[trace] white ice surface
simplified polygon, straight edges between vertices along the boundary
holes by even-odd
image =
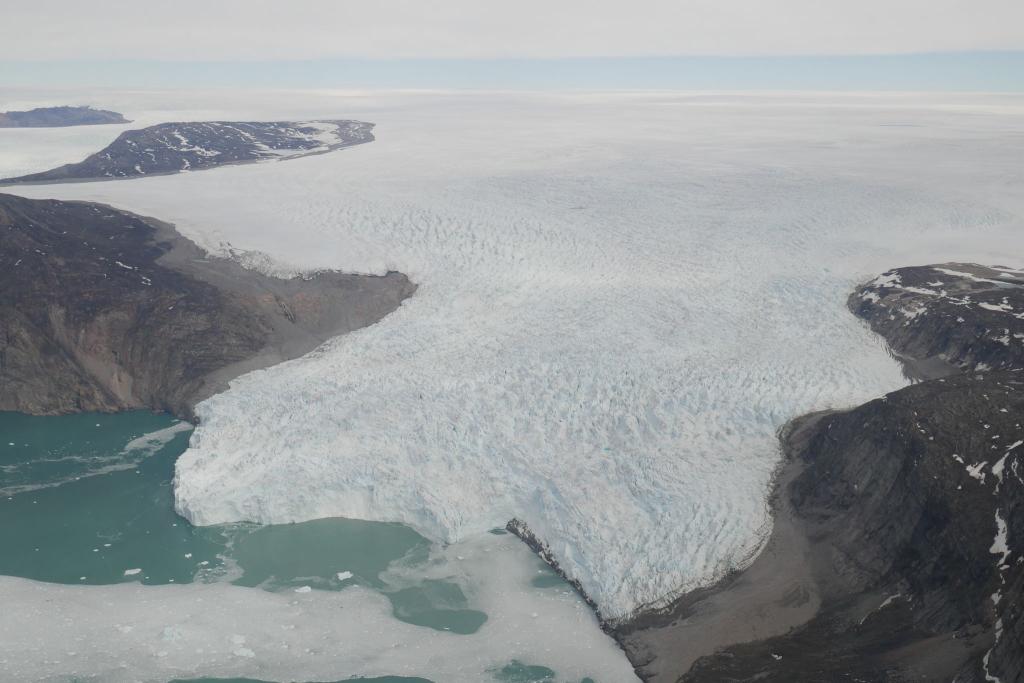
[[[903,385],[900,371],[875,337],[844,308],[854,285],[893,267],[950,260],[1019,265],[1024,259],[1023,98],[1008,96],[811,96],[358,94],[239,95],[217,119],[352,117],[376,123],[376,143],[300,160],[126,181],[15,188],[25,196],[93,199],[167,220],[208,249],[264,252],[280,270],[334,268],[370,274],[399,269],[420,285],[414,296],[379,324],[332,341],[307,357],[242,377],[197,409],[202,421],[178,466],[177,499],[180,510],[200,525],[237,520],[281,522],[335,515],[404,522],[437,540],[465,539],[517,516],[550,545],[559,562],[613,619],[704,584],[752,558],[771,527],[765,500],[778,458],[775,430],[788,419],[813,409],[854,404]],[[146,95],[147,118],[159,118],[160,97]],[[202,119],[219,105],[191,95]]]
[[[588,606],[568,589],[540,590],[529,586],[538,561],[515,537],[484,535],[459,546],[460,561],[446,551],[435,557],[428,569],[440,576],[482,580],[469,595],[474,605],[488,613],[488,621],[473,635],[461,635],[415,626],[395,619],[386,596],[356,585],[339,592],[289,590],[277,593],[223,583],[152,586],[129,583],[107,586],[64,586],[0,576],[0,676],[5,681],[100,681],[108,683],[167,680],[180,677],[251,677],[266,680],[335,680],[356,676],[410,675],[427,677],[439,683],[475,683],[494,679],[490,672],[515,660],[554,668],[561,681],[577,681],[588,676],[601,683],[637,681],[624,655],[599,628]]]
[[[194,427],[188,422],[184,421],[178,421],[170,426],[156,431],[145,434],[127,443],[124,448],[124,452],[138,451],[142,451],[147,455],[151,455],[164,447],[179,433],[190,430]]]

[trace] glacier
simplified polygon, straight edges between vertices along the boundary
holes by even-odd
[[[217,93],[196,93],[186,102],[152,93],[136,95],[137,120],[153,120],[177,106],[173,120],[234,119],[343,116],[375,122],[376,143],[281,164],[243,166],[153,178],[6,189],[25,196],[99,201],[175,223],[181,232],[216,254],[249,253],[271,275],[330,268],[359,273],[405,272],[420,288],[397,311],[372,327],[332,340],[305,357],[243,376],[197,408],[200,424],[176,468],[177,509],[197,525],[245,520],[275,524],[331,516],[403,522],[440,543],[464,542],[514,518],[522,519],[612,622],[661,605],[752,561],[771,528],[767,497],[779,457],[775,431],[790,418],[813,410],[853,405],[906,384],[898,364],[843,304],[855,284],[895,266],[949,260],[1020,264],[1024,259],[1023,97],[993,95],[592,93],[383,93],[315,91],[279,98],[257,93],[216,101]]]

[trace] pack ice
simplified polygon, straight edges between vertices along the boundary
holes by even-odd
[[[346,115],[376,123],[377,143],[293,162],[111,183],[17,188],[22,194],[98,200],[174,222],[184,233],[215,252],[266,254],[278,273],[329,268],[368,273],[402,270],[420,285],[415,295],[380,324],[331,341],[306,357],[243,377],[197,408],[201,423],[177,466],[176,499],[179,511],[197,525],[246,520],[278,523],[336,515],[405,523],[439,542],[461,540],[518,518],[549,546],[556,560],[612,620],[661,604],[750,561],[771,528],[766,499],[778,457],[775,432],[787,419],[814,409],[858,403],[904,384],[899,368],[869,331],[844,309],[854,284],[894,266],[941,261],[1021,262],[1024,249],[1019,162],[1024,148],[1022,98],[891,96],[486,95],[317,95],[289,99],[293,116]]]
[[[437,549],[428,567],[392,565],[385,580],[398,585],[407,580],[452,578],[453,574],[468,579],[476,605],[487,612],[488,620],[476,633],[464,635],[416,626],[397,620],[386,597],[368,587],[350,586],[341,592],[301,589],[277,592],[231,585],[225,582],[148,586],[133,582],[107,586],[67,586],[0,575],[0,591],[6,608],[0,612],[0,667],[4,681],[102,681],[106,683],[163,683],[172,679],[207,677],[218,680],[324,681],[357,676],[425,676],[434,681],[470,683],[497,679],[496,672],[512,661],[539,663],[556,669],[560,681],[577,681],[586,678],[607,683],[637,681],[625,656],[598,627],[592,611],[570,589],[538,591],[529,584],[539,563],[515,537],[486,535],[459,544],[457,557],[451,548]]]

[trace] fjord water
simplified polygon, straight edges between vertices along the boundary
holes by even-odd
[[[345,683],[431,683],[428,679],[386,676],[388,677],[360,678],[356,678],[346,679]],[[226,679],[222,678],[202,678],[200,679],[177,679],[169,683],[269,683],[255,679],[241,678]]]
[[[433,576],[409,582],[408,571],[430,563],[431,543],[404,525],[333,518],[295,524],[264,526],[245,524],[195,528],[173,512],[174,461],[187,447],[192,426],[165,415],[140,411],[109,415],[84,414],[50,418],[0,412],[0,574],[56,583],[98,585],[134,582],[150,585],[223,582],[275,592],[339,591],[356,584],[382,593],[390,600],[394,618],[427,629],[462,634],[476,633],[487,620],[487,613],[473,608],[458,583]],[[555,681],[554,670],[513,660],[491,672],[498,681]],[[533,584],[537,590],[568,590],[565,583],[539,562]],[[387,677],[350,679],[382,683],[419,682],[425,678]],[[406,570],[403,582],[388,576],[388,569],[399,562]]]
[[[191,426],[164,415],[140,411],[113,415],[26,416],[13,413],[0,413],[0,431],[7,440],[3,453],[1,540],[7,550],[0,559],[0,573],[60,583],[107,584],[127,580],[157,584],[228,578],[240,585],[278,589],[308,585],[321,589],[339,588],[348,581],[386,588],[378,576],[393,561],[411,554],[426,557],[428,542],[406,526],[329,518],[295,525],[193,527],[174,513],[172,484],[174,461],[187,446]],[[430,619],[417,615],[424,625],[435,625]],[[351,577],[339,581],[339,572],[350,572]],[[453,603],[458,601],[457,587],[453,587]]]

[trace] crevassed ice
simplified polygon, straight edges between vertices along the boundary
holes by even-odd
[[[177,468],[176,493],[179,510],[198,524],[243,520],[282,522],[334,515],[408,523],[435,540],[463,539],[518,517],[551,547],[556,559],[612,619],[664,602],[750,560],[771,527],[765,500],[778,456],[775,432],[786,420],[809,410],[858,403],[904,383],[896,363],[843,305],[854,284],[896,266],[947,260],[1018,263],[1024,254],[1020,172],[1021,98],[947,102],[908,97],[701,97],[678,95],[481,96],[386,96],[355,98],[320,93],[296,105],[376,122],[377,142],[319,158],[125,182],[16,189],[24,194],[95,199],[174,222],[185,233],[210,249],[266,252],[282,270],[327,267],[359,272],[403,271],[420,285],[414,296],[379,324],[335,340],[303,358],[243,377],[197,408],[202,422]]]

